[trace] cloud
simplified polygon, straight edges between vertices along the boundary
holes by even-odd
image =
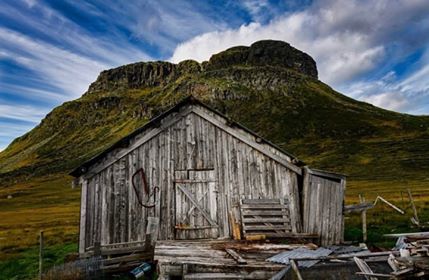
[[[248,45],[255,41],[269,38],[287,41],[296,47],[307,52],[315,58],[318,64],[320,76],[322,80],[335,85],[339,85],[348,82],[356,77],[373,69],[385,58],[387,45],[396,43],[397,39],[393,35],[406,31],[405,26],[416,26],[416,30],[422,37],[426,37],[424,32],[429,31],[429,26],[418,26],[426,18],[425,13],[429,13],[429,5],[424,1],[396,1],[395,5],[388,5],[388,1],[380,1],[375,6],[373,1],[320,1],[315,3],[308,9],[292,13],[286,13],[265,25],[254,23],[247,24],[235,29],[205,33],[178,45],[170,60],[176,62],[191,58],[199,61],[206,60],[214,53],[236,45]],[[411,41],[415,41],[414,36],[398,42],[410,49],[413,45]],[[417,45],[421,45],[428,40],[423,39]]]
[[[266,39],[274,39],[287,41],[297,48],[309,53],[317,61],[320,79],[334,87],[350,95],[357,89],[354,85],[366,86],[370,84],[376,84],[374,80],[386,74],[386,70],[391,68],[407,59],[410,55],[422,48],[427,48],[429,41],[429,3],[424,0],[399,0],[391,1],[383,0],[375,2],[369,0],[357,1],[321,0],[315,2],[306,9],[280,15],[266,24],[254,23],[244,24],[237,28],[211,32],[199,35],[178,45],[175,50],[170,60],[176,62],[186,59],[194,59],[198,61],[208,60],[211,55],[232,46],[241,45],[249,45],[256,41]],[[387,108],[398,110],[405,108],[412,111],[408,106],[411,102],[403,100],[411,95],[417,98],[416,86],[423,88],[427,86],[426,71],[423,69],[407,75],[402,85],[396,80],[394,84],[384,83],[385,88],[377,87],[377,92],[368,92],[362,99]],[[405,93],[407,86],[413,89],[414,93]],[[249,5],[250,9],[257,11],[261,7]],[[394,96],[398,91],[401,96]],[[393,98],[388,103],[387,98]],[[372,85],[370,89],[376,88]],[[420,108],[415,111],[420,112]]]
[[[47,112],[48,108],[37,108],[33,106],[26,105],[8,104],[0,104],[0,117],[2,118],[21,121],[29,123],[36,124],[42,119]]]
[[[380,107],[396,111],[400,111],[405,109],[408,105],[407,99],[403,96],[399,94],[389,92],[391,93],[384,93],[376,94],[361,98],[362,101],[365,101],[374,105]]]

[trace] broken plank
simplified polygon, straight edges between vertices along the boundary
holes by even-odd
[[[247,264],[247,262],[239,253],[232,249],[227,248],[227,249],[224,250],[235,259],[238,264]]]
[[[291,259],[290,264],[296,275],[298,280],[303,280],[303,279],[300,273],[297,265],[295,261],[293,259],[292,261]]]
[[[287,266],[279,272],[269,279],[272,280],[283,280],[286,275],[291,268],[291,265],[289,265]]]

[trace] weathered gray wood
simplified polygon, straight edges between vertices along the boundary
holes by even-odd
[[[316,233],[320,235],[320,244],[324,245],[337,244],[341,243],[343,239],[344,225],[343,209],[344,197],[345,181],[331,180],[329,176],[320,176],[312,174],[309,168],[304,168],[303,189],[303,230],[312,233]],[[316,174],[322,174],[319,170]]]
[[[402,214],[405,214],[405,212],[393,204],[382,197],[381,196],[377,196],[377,197],[374,203],[374,207],[376,205],[378,201],[382,201],[383,202],[398,212]]]
[[[159,127],[153,129],[138,140],[136,141],[130,146],[124,149],[119,152],[113,157],[101,165],[95,167],[90,169],[88,173],[83,176],[87,179],[98,173],[104,169],[108,166],[111,165],[126,155],[133,150],[137,148],[157,135],[163,131],[169,126],[179,121],[181,117],[188,115],[191,110],[190,108],[177,114],[174,118],[170,118],[166,121]]]
[[[287,214],[289,212],[282,210],[272,210],[268,211],[258,210],[253,210],[243,209],[243,215],[249,215],[266,216],[279,216]]]
[[[283,280],[284,278],[291,268],[291,266],[289,265],[287,266],[279,272],[270,278],[270,280]]]
[[[303,280],[302,276],[301,275],[297,265],[295,261],[294,260],[290,260],[290,264],[292,268],[295,273],[296,276],[298,280]]]
[[[364,274],[365,278],[368,280],[377,280],[377,277],[371,276],[368,275],[373,275],[373,271],[371,269],[367,264],[366,262],[361,259],[357,257],[355,257],[353,258],[356,264],[359,268]]]
[[[290,223],[290,219],[286,218],[275,218],[265,217],[262,217],[258,218],[243,218],[243,220],[246,224],[253,223],[261,223],[268,222],[277,223],[288,224]]]
[[[374,204],[370,202],[366,202],[364,203],[348,205],[345,205],[343,209],[344,214],[352,213],[356,212],[360,212],[365,211],[374,207]]]
[[[221,128],[230,134],[239,139],[243,142],[270,157],[276,161],[282,164],[295,172],[300,175],[302,174],[302,170],[294,164],[283,159],[276,154],[273,153],[262,145],[256,142],[254,142],[246,138],[235,130],[229,126],[212,117],[203,110],[199,108],[193,108],[193,112],[204,118],[212,123],[217,126]]]
[[[407,191],[411,206],[412,206],[414,218],[414,223],[418,226],[420,226],[420,224],[417,211],[412,194],[410,189],[407,189]]]
[[[79,242],[79,253],[81,254],[85,252],[86,244],[86,218],[87,212],[86,214],[87,204],[87,180],[83,180],[81,190],[81,195],[80,216],[80,221]]]
[[[224,250],[229,254],[229,255],[233,257],[238,264],[247,264],[247,261],[238,253],[234,250],[232,249],[227,248],[227,249]]]
[[[42,280],[43,274],[43,259],[44,241],[44,232],[42,231],[40,231],[39,238],[39,280]]]
[[[241,207],[244,209],[286,209],[289,208],[285,205],[277,204],[257,204],[253,205],[249,204],[243,204]]]
[[[361,212],[362,224],[362,230],[363,238],[363,242],[366,242],[367,240],[367,223],[366,214],[366,210],[365,210]],[[365,199],[360,193],[359,195],[360,202],[361,204],[365,203]]]
[[[158,127],[147,130],[129,140],[129,147],[113,150],[91,168],[82,181],[87,181],[87,192],[85,222],[81,221],[82,235],[84,240],[82,248],[93,246],[95,241],[99,241],[103,244],[124,243],[145,240],[146,217],[159,217],[161,222],[158,239],[232,237],[232,228],[229,217],[231,213],[236,222],[240,222],[239,202],[241,198],[250,200],[259,199],[255,206],[243,209],[243,220],[258,225],[272,224],[276,226],[282,225],[290,233],[301,233],[305,224],[301,219],[301,204],[298,186],[300,179],[296,169],[302,169],[292,164],[289,156],[264,143],[255,141],[254,136],[239,128],[228,126],[223,118],[214,114],[203,108],[190,106],[164,118]],[[137,195],[131,185],[131,177],[140,167],[145,171],[150,190],[157,186],[159,190],[154,208],[144,208],[138,204]],[[328,203],[328,211],[323,213],[325,221],[323,232],[329,232],[324,242],[336,243],[336,232],[342,230],[342,206],[339,210],[336,203]],[[188,215],[191,223],[199,225],[201,229],[191,226],[186,229],[176,228],[176,210]],[[192,201],[185,195],[176,195],[175,185],[189,186],[190,193],[196,198]],[[194,201],[206,209],[206,214],[217,226],[212,225],[194,205]],[[285,204],[269,212],[265,211],[273,202],[283,200]],[[315,201],[317,209],[323,209],[323,201]],[[317,192],[307,191],[309,196],[322,197]],[[322,223],[314,227],[314,233],[320,233]],[[340,194],[333,192],[334,201],[340,200]],[[184,177],[175,177],[175,172],[183,172]],[[141,180],[137,178],[137,187],[142,188]],[[310,213],[304,206],[304,217]],[[313,217],[315,223],[319,222],[316,213]],[[277,236],[285,236],[277,233],[278,229],[273,229]],[[329,181],[330,176],[325,176],[323,180]],[[338,229],[333,228],[335,224],[340,224]],[[304,199],[303,204],[309,203]]]
[[[429,238],[429,232],[416,232],[412,233],[405,233],[387,234],[382,235],[385,237],[390,237],[394,238],[398,237],[402,237],[402,236],[410,238]]]

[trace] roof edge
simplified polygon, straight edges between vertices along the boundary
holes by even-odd
[[[273,143],[263,138],[250,129],[235,121],[231,120],[231,118],[215,109],[207,105],[192,95],[189,95],[181,100],[176,104],[169,109],[150,120],[150,121],[119,140],[104,150],[88,160],[83,163],[73,170],[68,174],[74,177],[78,177],[86,173],[91,165],[100,159],[106,154],[117,148],[128,146],[130,138],[131,138],[151,127],[156,126],[159,121],[170,114],[179,110],[182,106],[189,105],[197,105],[201,106],[210,111],[224,118],[229,122],[231,126],[235,126],[260,139],[262,143],[264,143],[272,147],[282,153],[288,156],[292,159],[292,163],[299,167],[305,165],[305,164],[296,157]]]

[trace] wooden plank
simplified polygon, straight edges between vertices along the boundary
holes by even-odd
[[[280,203],[280,199],[242,199],[242,204],[253,204],[251,205],[258,204],[278,204]]]
[[[81,254],[85,252],[86,244],[86,218],[87,212],[86,214],[87,202],[87,192],[88,192],[87,188],[88,182],[87,180],[83,180],[82,184],[81,193],[81,201],[80,222],[79,243],[79,253]]]
[[[237,273],[190,273],[192,274],[187,274],[183,276],[183,279],[185,280],[204,279],[244,279],[246,278],[242,275]]]
[[[270,226],[264,225],[244,225],[243,229],[244,228],[247,231],[253,230],[254,231],[259,230],[257,231],[261,231],[270,230],[268,231],[277,230],[284,230],[289,229],[291,228],[289,224],[288,226],[282,225],[268,225]]]
[[[243,218],[243,222],[246,223],[262,223],[266,222],[275,223],[283,223],[290,224],[290,219],[284,217],[282,218],[275,218],[267,217],[261,218],[263,217],[257,218],[253,218]]]
[[[264,235],[268,237],[287,238],[311,238],[311,239],[320,237],[316,234],[308,233],[297,233],[289,232],[279,233],[273,232],[262,231],[258,232],[253,232],[248,234],[247,237],[249,237],[259,235]]]
[[[302,276],[301,275],[297,265],[295,261],[294,260],[290,260],[290,264],[292,268],[295,273],[295,276],[296,274],[298,280],[303,280]]]
[[[235,129],[227,125],[225,120],[224,123],[218,120],[201,109],[196,107],[194,107],[191,111],[198,115],[215,125],[224,130],[238,139],[243,142],[262,153],[297,173],[297,174],[302,175],[302,171],[301,168],[286,160],[271,151],[265,147],[263,145],[249,139],[244,136]]]
[[[235,259],[238,264],[247,264],[247,261],[238,253],[234,250],[232,249],[227,248],[227,249],[224,250]]]
[[[303,231],[306,232],[310,232],[309,220],[310,218],[310,201],[311,193],[309,177],[310,175],[308,171],[308,167],[306,165],[303,169],[303,188],[302,192],[303,216],[303,222],[302,220],[303,226]]]
[[[412,233],[405,233],[387,234],[382,235],[385,237],[394,237],[392,238],[400,237],[405,236],[403,237],[414,238],[429,238],[429,232],[416,232]]]
[[[414,220],[415,221],[411,220],[418,226],[420,226],[420,222],[419,220],[417,211],[412,194],[410,189],[407,189],[407,191],[411,206],[412,206],[414,217],[413,216]]]
[[[289,208],[285,205],[279,204],[243,204],[241,205],[242,209],[287,209]]]
[[[289,212],[285,211],[287,209],[279,210],[264,211],[262,210],[255,210],[243,209],[242,211],[243,215],[248,216],[256,215],[259,216],[282,216],[286,213],[288,213]]]
[[[367,223],[366,214],[366,210],[365,210],[361,212],[362,224],[362,228],[363,240],[364,244],[367,240]],[[365,198],[360,194],[359,193],[360,204],[365,203]]]
[[[370,202],[366,202],[364,203],[355,204],[349,205],[345,205],[343,209],[343,212],[346,214],[350,213],[361,212],[370,209],[374,207],[374,204]]]
[[[309,174],[311,174],[317,176],[325,177],[333,179],[337,179],[338,181],[343,180],[345,180],[346,176],[342,174],[335,173],[321,170],[313,169],[311,169],[307,167],[308,170],[307,170]]]
[[[147,142],[160,133],[166,128],[174,124],[180,120],[184,116],[188,115],[192,108],[187,108],[179,113],[170,115],[165,119],[162,122],[161,126],[158,127],[146,132],[141,138],[125,149],[118,149],[115,156],[113,156],[108,160],[104,161],[100,166],[94,166],[87,174],[83,175],[85,179],[88,179],[106,168],[106,167],[111,165],[138,147]]]
[[[359,268],[365,275],[364,275],[367,280],[377,280],[377,277],[372,276],[368,276],[374,273],[373,272],[369,266],[368,266],[366,262],[361,259],[357,257],[355,257],[353,258],[356,264]]]
[[[271,280],[283,280],[291,268],[291,265],[289,265],[287,266],[276,274],[269,279]]]

